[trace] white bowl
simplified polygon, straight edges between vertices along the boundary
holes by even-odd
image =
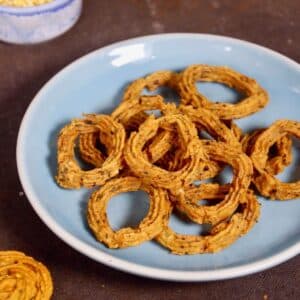
[[[18,7],[0,6],[0,40],[11,43],[22,44],[29,44],[42,42],[58,36],[65,32],[73,26],[80,16],[82,5],[82,0],[55,0],[51,2],[43,5],[31,7]]]

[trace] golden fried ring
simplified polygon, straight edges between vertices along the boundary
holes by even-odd
[[[136,80],[129,84],[124,93],[122,100],[122,102],[127,102],[132,100],[137,101],[142,94],[142,93],[145,88],[149,90],[149,91],[153,91],[162,86],[167,86],[172,88],[177,89],[177,83],[179,78],[179,74],[171,71],[167,71],[161,70],[163,71],[158,71],[153,73],[149,75],[144,78],[140,78]]]
[[[207,109],[199,108],[195,109],[191,106],[179,105],[179,111],[186,115],[190,118],[197,128],[200,128],[205,130],[214,138],[218,141],[223,141],[236,147],[240,149],[241,145],[238,139],[239,135],[237,132],[237,127],[233,130],[231,129],[216,116]],[[202,180],[214,177],[219,173],[222,168],[219,164],[211,160],[208,160],[204,168],[199,168],[195,179]],[[168,170],[174,170],[180,168],[180,160],[176,159],[171,159],[171,164],[168,164]],[[178,150],[175,155],[179,157],[179,158],[183,156],[181,154]]]
[[[234,136],[235,136],[238,141],[240,141],[243,136],[243,132],[241,128],[232,120],[221,120],[231,131]],[[200,133],[201,131],[202,130],[206,130],[199,124],[197,124],[197,128]]]
[[[170,208],[171,203],[170,202],[166,190],[152,187],[152,186],[144,184],[141,179],[133,177],[125,177],[121,178],[113,179],[104,184],[100,189],[93,193],[88,203],[88,223],[93,232],[98,240],[106,244],[110,248],[123,248],[131,246],[135,246],[152,239],[158,234],[160,233],[163,227],[163,221]],[[148,214],[140,223],[136,228],[123,228],[117,231],[113,231],[109,224],[107,217],[106,210],[108,203],[112,197],[120,193],[128,192],[142,190],[149,194],[150,205]]]
[[[148,110],[160,110],[164,114],[172,113],[176,111],[176,106],[172,104],[166,104],[161,96],[158,95],[154,96],[141,96],[138,102],[132,101],[123,102],[118,108],[112,115],[117,121],[122,123],[126,129],[133,128],[132,125],[133,124],[132,120],[136,117],[142,121],[141,113]],[[149,153],[145,150],[150,157],[151,162],[154,162],[160,159],[170,148],[172,144],[173,134],[172,136],[172,131],[168,130],[163,132],[157,136],[153,138],[153,142],[150,145]],[[146,114],[147,118],[150,115]]]
[[[176,148],[171,148],[167,153],[158,160],[156,161],[156,165],[169,171],[175,171],[181,169],[185,162],[185,160],[181,158],[183,157],[184,149],[179,148],[174,147]],[[219,174],[222,169],[222,166],[218,163],[217,162],[206,159],[205,161],[201,161],[200,167],[196,169],[195,177],[194,180],[203,180],[212,178]],[[176,145],[176,142],[173,143]]]
[[[145,150],[146,153],[149,160],[149,161],[153,163],[158,161],[160,159],[165,156],[175,142],[176,136],[172,131],[164,130],[156,135],[153,139],[153,140],[150,144]]]
[[[276,141],[274,145],[275,147],[275,156],[267,159],[265,170],[271,174],[276,175],[280,173],[291,163],[292,159],[292,141],[287,134],[280,139]],[[248,155],[250,155],[254,144],[259,135],[263,132],[264,128],[253,132],[244,136],[241,141],[244,152]]]
[[[181,79],[178,84],[180,96],[181,96],[183,104],[191,104],[195,107],[203,107],[209,109],[221,119],[228,120],[241,118],[254,113],[265,107],[268,102],[268,94],[255,80],[233,70],[227,67],[202,65],[193,65],[182,71]],[[227,103],[212,102],[203,95],[199,93],[195,84],[196,81],[213,82],[221,83],[235,89],[247,97],[235,104]]]
[[[139,126],[147,119],[148,115],[145,113],[143,108],[139,109],[140,97],[151,100],[151,99],[160,98],[162,103],[164,103],[163,98],[160,96],[142,95],[143,89],[148,89],[149,91],[153,91],[159,87],[164,86],[168,86],[174,89],[177,89],[177,85],[179,74],[169,71],[159,71],[153,73],[149,75],[144,78],[140,78],[132,82],[125,90],[121,104],[116,108],[112,114],[112,117],[118,119],[124,126],[128,132],[137,130]],[[161,108],[150,107],[149,110],[155,109],[159,109]]]
[[[185,114],[195,123],[196,127],[200,126],[201,128],[206,130],[210,135],[218,141],[226,142],[231,145],[236,147],[241,148],[240,143],[235,134],[234,131],[230,130],[219,118],[210,111],[206,109],[202,108],[198,108],[196,109],[190,106],[181,105],[178,110]]]
[[[58,138],[58,151],[57,155],[58,165],[58,174],[56,178],[58,184],[65,188],[69,188],[92,187],[97,185],[101,185],[111,178],[118,174],[122,166],[122,155],[125,142],[125,131],[122,125],[114,121],[110,116],[104,115],[88,115],[82,120],[74,120],[62,129]],[[78,165],[74,156],[74,145],[76,138],[81,134],[92,133],[95,132],[101,132],[102,135],[105,136],[105,140],[110,139],[112,147],[108,156],[101,167],[86,171],[82,170]]]
[[[99,138],[99,134],[100,133],[96,132],[81,134],[79,138],[79,149],[81,158],[86,162],[96,167],[101,167],[107,156],[104,155],[97,147],[97,141]],[[154,163],[164,156],[170,149],[175,139],[174,134],[168,130],[164,130],[155,136],[150,144],[144,151],[145,156],[148,157],[150,162]],[[110,151],[109,147],[109,140],[105,144],[107,145],[108,151]]]
[[[49,300],[53,292],[53,285],[51,276],[47,268],[41,263],[21,252],[13,251],[0,251],[0,299],[21,299],[28,300],[32,299],[41,300]]]
[[[183,155],[184,149],[180,149],[179,145],[177,145],[177,137],[176,132],[166,130],[157,134],[153,139],[149,146],[145,150],[147,154],[149,161],[169,171],[175,171],[181,168],[184,163],[181,159]],[[221,166],[217,163],[213,161],[207,161],[204,167],[201,163],[201,167],[198,171],[201,175],[202,180],[211,178],[216,176],[221,170]]]
[[[131,118],[137,115],[139,120],[144,121],[146,119],[142,119],[140,113],[144,112],[148,110],[160,110],[164,114],[177,110],[175,104],[165,103],[163,99],[160,95],[155,95],[151,96],[140,96],[138,101],[132,101],[122,102],[112,114],[112,117],[119,122],[123,124],[126,129],[131,122]]]
[[[165,226],[163,230],[155,239],[158,243],[167,248],[173,253],[179,255],[191,254],[214,253],[219,251],[227,247],[237,240],[240,237],[248,232],[257,221],[260,213],[260,206],[254,194],[249,190],[244,190],[244,195],[240,199],[240,207],[241,213],[239,210],[232,215],[229,220],[225,220],[218,224],[213,226],[209,234],[204,236],[179,234],[173,231],[168,225],[168,220],[165,221]],[[218,199],[219,197],[218,192],[216,192]],[[170,209],[169,216],[171,213],[172,207]]]
[[[268,164],[267,162],[266,170],[275,174],[278,174],[284,170],[284,168],[291,164],[292,160],[292,139],[287,135],[286,135],[276,142],[275,146],[276,144],[277,155],[269,159]]]
[[[196,171],[202,163],[201,159],[204,159],[204,155],[200,147],[195,147],[199,142],[196,128],[189,118],[181,114],[170,114],[157,119],[153,116],[150,116],[140,127],[138,132],[133,132],[127,142],[124,153],[124,157],[127,164],[133,173],[137,176],[142,177],[144,181],[155,186],[175,190],[184,184],[189,183],[194,179]],[[185,160],[185,163],[179,171],[168,171],[152,164],[143,154],[143,149],[148,140],[155,136],[159,127],[164,128],[169,128],[176,125],[178,132],[178,142],[185,151],[182,154],[181,160]]]
[[[207,195],[210,188],[215,189],[215,185],[200,185],[200,187],[191,186],[181,189],[176,198],[176,207],[187,215],[193,221],[200,224],[205,223],[216,224],[233,214],[240,202],[240,200],[243,195],[244,191],[248,189],[253,175],[252,163],[249,157],[241,151],[227,144],[213,141],[201,142],[201,148],[203,148],[209,159],[212,160],[230,165],[233,169],[233,178],[228,193],[220,203],[212,206],[198,205],[195,201],[195,196],[203,199],[203,196]]]
[[[223,121],[227,127],[231,130],[233,134],[239,142],[241,140],[243,136],[243,132],[241,128],[235,123],[234,122],[233,120],[225,120]]]
[[[93,132],[91,133],[81,134],[79,138],[79,149],[81,158],[86,162],[96,167],[101,167],[107,156],[104,155],[97,147],[97,141],[99,138],[99,132]],[[169,131],[163,131],[154,137],[152,143],[144,151],[146,157],[153,163],[157,161],[161,158],[168,152],[172,145],[172,141],[175,139],[174,134]]]
[[[86,162],[96,167],[101,167],[107,157],[108,156],[103,153],[102,153],[100,149],[97,148],[97,143],[99,139],[102,143],[101,138],[101,132],[92,132],[90,133],[80,134],[79,139],[79,150],[81,158]],[[112,147],[111,143],[111,139],[107,139],[107,141],[103,141],[105,146],[108,153],[110,153]]]
[[[113,148],[113,146],[111,142],[111,137],[104,133],[104,135],[101,131],[99,132],[95,132],[80,134],[79,137],[79,151],[81,159],[95,167],[101,167],[102,165]],[[103,154],[100,149],[98,149],[97,145],[98,141],[104,145],[106,149],[105,150]]]
[[[300,122],[288,120],[278,120],[260,134],[256,140],[251,154],[251,158],[258,175],[254,179],[254,183],[259,192],[264,196],[272,199],[285,200],[300,197],[300,181],[292,183],[283,183],[266,170],[266,167],[268,159],[268,153],[271,146],[287,134],[300,138]]]
[[[176,107],[175,104],[166,104],[161,96],[157,95],[142,95],[143,89],[147,88],[150,92],[162,86],[168,86],[176,90],[179,74],[169,71],[159,71],[151,74],[144,78],[141,78],[131,83],[125,91],[121,104],[116,108],[112,114],[113,118],[122,123],[128,132],[136,131],[141,124],[147,119],[148,115],[145,111],[150,110],[160,110],[164,115],[169,111],[175,111]],[[170,132],[166,132],[154,138],[153,144],[148,153],[152,162],[159,160],[170,148],[173,137]]]
[[[136,114],[131,116],[129,120],[128,119],[126,124],[123,124],[125,128],[128,135],[133,131],[137,131],[140,125],[147,119],[149,115],[146,112],[142,111]]]
[[[184,157],[184,150],[177,143],[177,139],[176,132],[166,130],[155,136],[154,139],[147,149],[148,157],[149,161],[169,171],[175,171],[181,168],[184,164],[184,160],[181,159]],[[211,178],[216,176],[220,172],[222,168],[219,163],[209,160],[207,160],[205,164],[201,164],[201,166],[196,172],[195,178],[203,180]]]
[[[81,134],[79,137],[79,149],[81,158],[86,162],[96,167],[101,167],[106,158],[106,156],[96,147],[97,141],[99,137],[99,133],[97,132],[90,132],[92,133]]]

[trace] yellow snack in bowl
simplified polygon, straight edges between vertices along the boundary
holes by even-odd
[[[0,0],[0,5],[10,6],[19,7],[25,7],[36,6],[48,3],[54,1],[52,0]]]

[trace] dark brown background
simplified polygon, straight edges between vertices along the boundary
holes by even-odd
[[[228,0],[211,1],[205,0],[184,1],[176,0],[169,1],[111,0],[107,1],[85,0],[81,20],[65,35],[47,43],[33,46],[14,46],[0,43],[0,134],[1,141],[0,154],[1,167],[0,172],[0,249],[18,249],[46,263],[51,270],[55,285],[54,299],[183,299],[279,299],[300,299],[300,256],[270,270],[242,278],[233,280],[205,283],[169,283],[140,278],[111,269],[93,261],[74,251],[55,236],[39,219],[22,193],[16,169],[15,150],[18,128],[22,117],[30,101],[43,84],[57,72],[75,59],[93,50],[113,42],[137,36],[163,32],[195,32],[221,34],[248,40],[274,49],[300,62],[300,0],[283,1],[279,0],[246,0],[242,1]]]

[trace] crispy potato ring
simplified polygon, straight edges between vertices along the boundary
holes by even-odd
[[[122,154],[125,142],[125,131],[122,125],[114,121],[110,116],[104,115],[87,115],[84,120],[74,120],[68,125],[61,130],[58,140],[58,174],[56,178],[59,185],[65,188],[69,188],[92,187],[97,185],[101,185],[111,178],[118,174],[122,164]],[[74,143],[79,134],[98,132],[105,136],[105,140],[110,139],[112,147],[111,151],[101,167],[86,171],[81,170],[76,161],[74,155]]]
[[[156,135],[153,139],[149,146],[145,151],[150,162],[156,162],[167,154],[170,149],[175,142],[176,136],[174,132],[166,130],[164,130]]]
[[[124,153],[124,157],[127,164],[133,173],[137,176],[142,177],[144,181],[155,186],[175,190],[184,184],[189,183],[194,179],[196,171],[202,163],[201,159],[204,159],[204,155],[200,147],[195,147],[199,142],[196,129],[192,122],[185,116],[181,114],[171,114],[157,119],[153,116],[150,116],[140,127],[138,132],[133,132],[127,142]],[[159,127],[164,128],[174,127],[176,125],[180,137],[177,142],[181,144],[182,149],[185,149],[180,158],[186,162],[179,171],[168,171],[152,164],[143,154],[143,149],[148,140],[155,136]]]
[[[99,137],[99,133],[97,132],[90,132],[92,133],[81,134],[79,137],[79,149],[81,158],[86,162],[96,167],[101,167],[106,158],[106,156],[96,147],[97,141]]]
[[[179,77],[179,74],[171,71],[167,71],[161,70],[163,71],[158,71],[153,73],[149,75],[144,78],[140,78],[136,80],[129,84],[124,93],[122,100],[122,102],[133,101],[131,100],[137,101],[142,94],[142,93],[145,88],[149,90],[149,91],[153,91],[162,86],[167,86],[177,90],[177,85]]]
[[[275,143],[277,152],[275,156],[269,159],[269,160],[266,166],[267,171],[272,172],[275,174],[278,174],[284,170],[284,168],[291,164],[292,160],[292,140],[287,134]]]
[[[240,201],[240,208],[242,212],[237,211],[231,216],[229,220],[225,220],[218,224],[213,226],[209,234],[204,236],[188,235],[175,233],[166,223],[163,231],[154,239],[163,246],[169,249],[173,253],[179,255],[191,254],[214,253],[219,251],[230,245],[243,235],[249,231],[257,221],[260,213],[260,206],[253,192],[249,190],[248,191],[244,190],[244,194]],[[220,194],[215,190],[216,197],[219,198]],[[172,207],[170,209],[169,216],[171,213]]]
[[[180,169],[184,165],[185,161],[180,158],[182,158],[184,153],[184,149],[177,148],[171,147],[171,149],[163,156],[159,159],[160,160],[155,161],[156,165],[160,167],[169,171],[175,171]],[[202,180],[209,179],[214,177],[222,170],[222,166],[218,163],[217,162],[206,159],[205,161],[201,161],[201,163],[197,169],[196,170],[194,180]],[[174,144],[176,145],[176,143],[174,140]]]
[[[233,120],[225,120],[222,122],[224,122],[226,126],[230,129],[238,141],[240,141],[241,140],[243,136],[243,132],[241,128],[235,123],[234,122]]]
[[[130,93],[128,93],[124,96],[123,103],[113,112],[113,116],[121,122],[128,129],[128,122],[131,122],[133,116],[138,116],[140,123],[144,122],[144,115],[141,113],[146,110],[155,109],[161,110],[164,114],[169,111],[175,111],[175,106],[169,105],[164,103],[162,98],[155,96],[148,96],[138,97],[141,93],[143,88],[146,86],[146,82],[148,82],[147,86],[151,91],[162,85],[167,85],[173,82],[171,85],[173,87],[177,85],[172,80],[176,77],[175,73],[169,72],[158,72],[150,75],[141,81],[134,82],[129,88]],[[173,138],[171,133],[167,131],[154,138],[153,145],[150,145],[148,153],[149,157],[152,162],[156,162],[167,153],[171,146]],[[220,167],[215,164],[208,164],[205,168],[207,171],[206,178],[213,177],[220,171]],[[177,160],[172,160],[175,164],[171,162],[171,166],[168,162],[168,170],[174,170],[179,169],[180,167]],[[217,124],[222,123],[218,120],[216,120]],[[178,74],[176,79],[178,80],[179,76]],[[202,173],[203,173],[203,170],[198,170]],[[131,104],[127,103],[131,101]]]
[[[243,132],[241,128],[232,120],[219,120],[221,121],[225,124],[228,129],[231,130],[232,134],[235,136],[238,141],[240,141],[243,136]],[[205,130],[200,124],[197,124],[197,127],[198,131]]]
[[[276,175],[283,171],[285,167],[286,167],[291,163],[292,159],[292,140],[286,135],[274,143],[276,153],[274,157],[268,159],[266,163],[266,170],[271,174]],[[247,155],[251,155],[252,149],[258,137],[265,129],[261,129],[253,132],[244,136],[241,141],[243,150]]]
[[[101,167],[108,155],[112,150],[113,149],[113,145],[111,145],[111,138],[105,134],[104,134],[97,132],[93,132],[89,133],[79,134],[79,149],[81,158],[86,162],[96,167]],[[103,143],[106,149],[105,153],[102,153],[100,149],[97,148],[97,144],[98,140]]]
[[[225,142],[236,147],[241,148],[240,143],[235,134],[234,131],[230,130],[219,118],[210,111],[206,109],[200,108],[196,109],[190,106],[181,105],[178,110],[185,114],[195,123],[196,127],[200,126],[201,128],[206,130],[210,135],[218,141]]]
[[[137,117],[142,123],[137,126],[142,124],[145,120],[141,118],[143,111],[152,110],[160,110],[163,114],[167,114],[172,113],[176,111],[176,106],[173,104],[166,104],[161,96],[157,95],[153,96],[140,96],[138,102],[133,100],[121,103],[119,107],[113,112],[112,116],[118,121],[124,124],[125,128],[134,128],[128,125],[133,123],[132,120]],[[155,136],[153,140],[149,150],[147,153],[152,163],[158,160],[170,149],[173,137],[173,136],[170,130],[168,130],[163,132],[157,136]],[[145,113],[146,116],[149,117],[149,115]]]
[[[49,300],[53,292],[53,285],[50,273],[46,267],[41,263],[21,252],[13,251],[0,251],[0,299],[17,299],[28,300],[32,299],[41,300]]]
[[[79,149],[80,157],[86,162],[95,167],[101,167],[107,157],[114,147],[111,142],[111,137],[104,133],[100,132],[83,133],[79,135]],[[98,140],[105,146],[104,153],[99,149],[97,147]]]
[[[81,134],[79,138],[79,145],[80,155],[83,160],[88,163],[96,167],[101,167],[107,156],[102,153],[97,147],[96,145],[99,138],[99,132],[93,132],[91,133]],[[175,138],[173,133],[169,131],[161,131],[158,135],[154,137],[152,143],[144,151],[146,157],[148,157],[149,161],[154,162],[158,161],[161,158],[168,152]]]
[[[254,178],[254,183],[259,192],[264,196],[272,199],[285,200],[300,197],[300,181],[292,183],[284,183],[274,177],[274,175],[267,171],[266,166],[267,165],[269,148],[280,139],[288,134],[300,138],[300,122],[288,120],[278,120],[260,134],[255,141],[251,155],[254,166],[259,175]]]
[[[140,125],[147,119],[149,115],[143,111],[142,111],[138,113],[130,117],[130,118],[124,126],[128,135],[133,131],[137,131]]]
[[[238,139],[239,135],[237,128],[233,130],[228,128],[222,121],[207,109],[199,108],[196,109],[191,106],[179,105],[179,111],[183,113],[189,117],[193,122],[198,129],[207,131],[210,135],[218,141],[222,141],[234,146],[240,149],[241,145]],[[198,174],[195,179],[202,180],[211,178],[217,175],[221,171],[222,167],[219,163],[209,160],[204,168],[198,168]],[[176,169],[179,166],[175,165]],[[235,136],[238,135],[238,137]]]
[[[199,187],[191,186],[182,188],[176,198],[176,207],[187,215],[193,221],[200,224],[205,223],[216,224],[233,214],[240,202],[241,197],[243,197],[243,193],[249,188],[253,173],[252,163],[248,156],[241,151],[224,143],[212,141],[206,141],[201,143],[201,148],[204,148],[205,153],[207,154],[210,160],[212,160],[228,164],[233,168],[233,179],[227,194],[220,203],[212,206],[206,206],[195,204],[195,196],[202,198],[207,195],[210,189],[216,190],[215,185],[200,185]]]
[[[159,95],[152,96],[143,96],[139,97],[138,101],[132,100],[133,101],[122,102],[112,114],[112,117],[119,122],[123,124],[126,129],[131,122],[132,117],[137,116],[140,121],[144,122],[146,120],[141,118],[141,113],[148,110],[160,110],[163,114],[167,114],[167,113],[176,111],[176,107],[175,104],[168,104],[164,102],[163,98]],[[149,116],[146,114],[147,118]]]
[[[178,84],[180,96],[181,96],[183,104],[191,104],[195,107],[203,107],[209,109],[221,119],[228,120],[241,118],[254,113],[265,107],[268,102],[268,94],[255,80],[250,78],[227,67],[202,65],[192,65],[183,71]],[[235,89],[247,97],[235,104],[213,102],[205,97],[205,96],[199,93],[195,84],[196,81],[213,82],[218,82]]]
[[[123,248],[138,245],[153,238],[162,231],[163,225],[171,205],[166,190],[143,184],[142,180],[134,177],[124,177],[122,178],[113,179],[109,181],[97,191],[93,193],[88,203],[88,223],[93,232],[98,240],[104,243],[111,248]],[[136,228],[123,228],[117,231],[113,231],[109,224],[106,212],[107,204],[112,197],[117,194],[137,190],[142,190],[149,194],[150,204],[149,212]]]
[[[121,104],[118,106],[112,114],[112,117],[118,119],[124,126],[128,132],[136,131],[141,124],[147,119],[148,115],[143,111],[146,110],[161,109],[161,107],[152,107],[145,109],[139,109],[140,99],[141,96],[143,99],[160,98],[162,103],[164,103],[163,98],[158,95],[142,95],[143,89],[148,89],[149,91],[153,91],[159,87],[163,86],[167,86],[177,90],[177,85],[179,74],[169,71],[160,71],[152,73],[144,78],[140,78],[132,82],[125,90]],[[130,110],[128,111],[129,107],[130,105]]]
[[[149,161],[154,163],[156,162],[158,166],[168,170],[169,171],[175,171],[181,168],[185,162],[180,159],[184,156],[184,149],[181,149],[179,145],[177,145],[177,137],[175,133],[167,130],[162,132],[155,136],[153,142],[149,146],[147,152]],[[195,178],[205,180],[214,177],[219,173],[222,168],[219,164],[211,160],[207,160],[205,164],[201,164],[201,166],[196,172]]]
[[[166,130],[159,133],[154,137],[152,142],[146,150],[147,156],[150,162],[155,163],[159,166],[170,171],[175,171],[181,168],[183,163],[181,158],[185,149],[180,149],[180,147],[176,147],[177,139],[176,133],[168,130]],[[215,176],[219,173],[222,168],[219,164],[212,161],[207,161],[205,165],[201,165],[198,171],[201,176],[202,179],[206,179],[211,178]],[[195,177],[200,177],[200,176],[200,175]]]
[[[83,160],[88,163],[96,167],[101,167],[107,156],[106,156],[98,149],[96,145],[99,138],[99,134],[100,133],[96,132],[81,134],[79,138],[79,145],[80,155]],[[155,136],[150,144],[144,151],[145,156],[148,157],[149,161],[154,163],[164,156],[171,148],[175,138],[174,134],[168,130],[166,131],[162,131]],[[110,151],[109,147],[112,146],[108,146],[108,150]],[[105,143],[108,145],[109,142]]]

